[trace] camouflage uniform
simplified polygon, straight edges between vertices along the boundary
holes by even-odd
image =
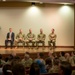
[[[15,44],[17,47],[18,43],[22,43],[24,47],[25,45],[25,35],[21,33],[18,33],[16,36]]]
[[[30,67],[33,62],[33,61],[30,57],[28,60],[22,59],[21,63],[26,67]]]
[[[55,48],[56,37],[57,37],[55,33],[50,33],[49,35],[49,39],[48,44],[50,47],[53,46]]]
[[[31,44],[32,42],[32,46],[34,46],[35,42],[35,35],[31,33],[29,33],[27,34],[27,38],[26,43],[28,47],[30,42]]]
[[[39,43],[42,43],[43,46],[45,46],[45,41],[46,35],[42,33],[40,33],[39,35],[38,33],[36,44],[37,47]]]

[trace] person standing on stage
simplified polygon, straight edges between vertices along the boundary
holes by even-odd
[[[9,28],[9,32],[7,34],[5,42],[5,50],[8,46],[8,43],[10,43],[10,47],[12,48],[14,41],[14,39],[15,35],[13,31],[12,33],[12,28]]]
[[[56,39],[57,35],[53,32],[56,30],[52,29],[51,33],[49,35],[49,39],[48,44],[50,47],[50,49],[54,48],[53,49],[55,48]]]

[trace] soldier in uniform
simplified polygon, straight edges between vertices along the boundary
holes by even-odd
[[[53,32],[56,30],[52,29],[52,31],[49,35],[49,39],[48,44],[51,48],[49,49],[55,48],[56,38],[57,37],[55,33]]]
[[[22,43],[24,48],[25,44],[25,34],[23,34],[21,29],[20,29],[18,34],[16,35],[15,44],[17,48],[18,43]]]
[[[27,34],[27,38],[26,43],[28,47],[30,42],[31,44],[32,42],[32,46],[36,45],[35,44],[35,35],[33,34],[31,29],[29,29],[29,33]]]
[[[39,43],[42,43],[43,47],[45,46],[45,41],[46,35],[44,34],[42,29],[40,29],[40,34],[38,34],[36,44],[37,48],[38,48]]]

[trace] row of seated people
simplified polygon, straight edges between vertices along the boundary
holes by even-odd
[[[13,75],[54,75],[52,74],[57,75],[75,75],[74,71],[72,71],[72,66],[75,66],[75,64],[74,59],[75,61],[74,57],[75,59],[75,54],[74,53],[70,53],[73,55],[68,58],[68,53],[66,53],[62,52],[60,56],[58,58],[57,56],[54,52],[53,54],[51,53],[47,54],[50,55],[45,59],[43,59],[43,53],[37,53],[37,58],[33,60],[30,56],[31,55],[27,52],[26,51],[24,58],[22,59],[18,58],[20,57],[10,55],[9,60],[6,61],[6,62],[1,59],[0,59],[1,64],[0,62],[0,64],[4,65],[3,67],[8,64],[9,65],[11,66],[9,68],[13,67],[12,68],[12,69],[5,68],[7,67],[4,68],[7,69],[7,71],[5,71],[3,68],[3,71],[4,73],[13,73]],[[5,75],[7,74],[3,74]],[[0,57],[1,58],[1,55]],[[71,60],[68,60],[69,59]]]
[[[38,47],[40,42],[44,48],[45,44],[45,41],[46,35],[44,34],[42,29],[40,29],[40,34],[38,34],[37,38],[37,42],[35,39],[35,35],[33,34],[31,29],[29,29],[29,32],[25,38],[25,36],[22,31],[21,28],[18,34],[16,35],[16,39],[14,39],[15,34],[12,32],[12,28],[10,28],[9,31],[9,33],[7,33],[7,39],[5,41],[5,47],[7,48],[9,41],[11,45],[11,49],[13,45],[13,42],[17,48],[18,44],[18,43],[22,43],[23,45],[24,46],[25,46],[25,42],[28,47],[30,42],[31,44],[32,42],[32,46],[35,46],[35,42],[37,47]],[[48,44],[51,48],[52,46],[55,47],[56,38],[56,34],[54,33],[54,29],[52,29],[52,31],[49,36],[49,39]]]

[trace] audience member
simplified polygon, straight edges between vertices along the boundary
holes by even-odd
[[[40,68],[38,64],[34,62],[34,64],[33,62],[30,68],[30,74],[28,75],[40,75]]]
[[[4,60],[2,59],[2,55],[0,53],[0,66],[5,65],[6,64]]]
[[[12,71],[13,75],[25,75],[25,68],[22,64],[18,63],[19,64],[15,64],[12,68]]]
[[[40,69],[40,73],[47,73],[47,71],[44,63],[40,60],[36,60],[36,63],[39,65]]]
[[[73,52],[71,52],[71,56],[70,56],[69,61],[73,67],[74,65],[75,67],[75,53]]]
[[[32,58],[30,58],[29,54],[25,53],[25,55],[21,62],[25,67],[30,67],[33,62]]]
[[[3,69],[3,75],[12,75],[12,69],[11,65],[7,64],[5,66],[4,64],[2,71]]]
[[[66,61],[62,61],[60,65],[60,72],[59,70],[60,74],[61,75],[71,75],[72,71],[72,68],[70,63]]]
[[[52,68],[49,69],[49,73],[58,73],[59,71],[59,60],[60,59],[56,58],[53,60],[53,64]]]
[[[59,58],[60,62],[65,61],[66,61],[65,54],[64,52],[60,52],[60,57]]]

